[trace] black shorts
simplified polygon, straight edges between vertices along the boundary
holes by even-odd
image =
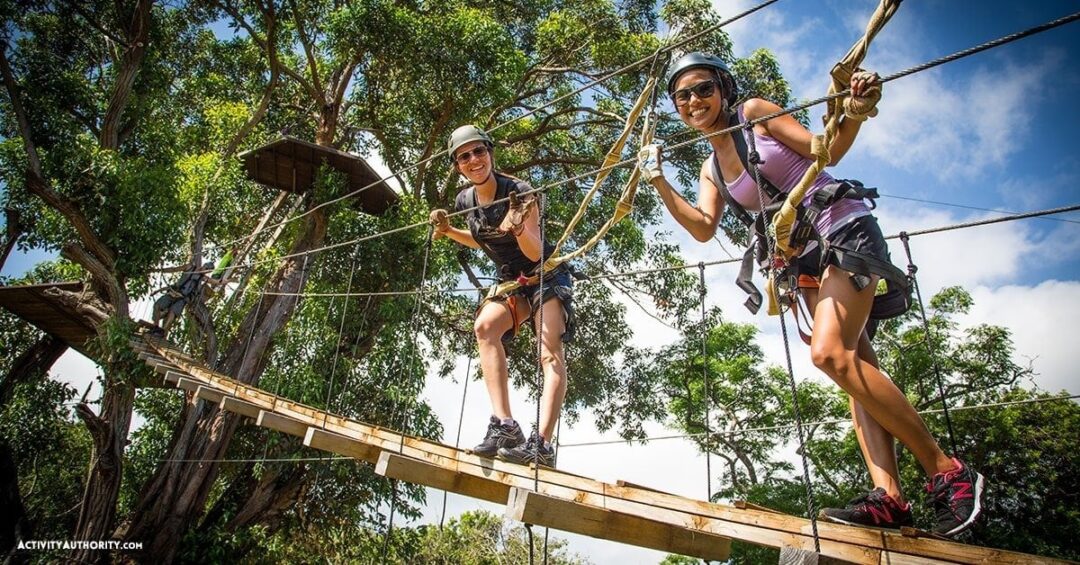
[[[826,238],[829,245],[839,247],[849,251],[871,256],[885,262],[891,262],[887,244],[876,219],[873,215],[869,214],[854,219],[847,225]],[[821,246],[817,245],[813,250],[798,258],[797,262],[798,274],[814,277],[820,280],[826,262],[822,261]]]

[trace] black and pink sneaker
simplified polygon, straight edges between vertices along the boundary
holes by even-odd
[[[927,486],[927,490],[932,496],[937,522],[933,532],[943,536],[953,536],[969,528],[976,520],[982,512],[982,499],[984,488],[984,477],[970,468],[954,457],[952,461],[956,464],[956,469],[935,475]]]
[[[843,508],[826,508],[821,511],[820,517],[827,521],[838,523],[879,528],[898,529],[904,526],[913,526],[913,520],[910,503],[901,506],[881,488],[876,488],[870,492],[852,500]]]

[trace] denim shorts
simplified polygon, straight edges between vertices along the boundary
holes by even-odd
[[[576,324],[573,305],[573,279],[569,270],[564,267],[560,267],[546,276],[543,286],[543,303],[555,298],[559,299],[563,310],[565,327],[561,340],[568,343],[572,341]],[[517,334],[518,326],[532,321],[540,305],[540,284],[534,284],[516,289],[507,296],[496,297],[484,300],[477,313],[490,301],[506,303],[522,299],[530,301],[530,316],[524,320],[515,320],[516,326],[505,333],[500,339],[505,343],[510,342]],[[507,306],[513,312],[512,304]]]

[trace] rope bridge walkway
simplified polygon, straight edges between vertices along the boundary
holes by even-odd
[[[217,404],[223,413],[247,417],[257,425],[298,437],[309,447],[371,463],[379,475],[505,505],[507,517],[523,522],[662,551],[713,560],[727,560],[732,539],[774,548],[814,549],[810,520],[739,502],[733,506],[704,502],[620,481],[612,484],[548,468],[519,465],[478,455],[423,438],[414,437],[332,414],[269,393],[209,369],[168,342],[145,334],[131,339],[131,345],[148,365],[162,375],[162,385],[182,389],[190,401]],[[946,541],[912,528],[894,532],[819,522],[820,555],[849,562],[869,564],[928,563],[1065,563],[1042,557]]]

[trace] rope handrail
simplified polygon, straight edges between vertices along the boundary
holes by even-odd
[[[1080,11],[1049,22],[959,51],[881,78],[882,84],[959,59],[1073,22],[1080,19]],[[849,89],[791,106],[738,125],[705,134],[673,145],[664,145],[663,149],[672,150],[691,145],[713,137],[726,134],[849,95]],[[236,265],[236,269],[289,259],[312,254],[382,237],[430,224],[425,220],[352,240],[305,251]],[[521,192],[519,196],[546,192],[551,189],[607,171],[636,164],[638,160],[634,157],[574,176],[569,177],[529,191]],[[448,217],[461,216],[480,207],[476,206],[449,213]],[[509,198],[494,200],[490,205],[508,202]],[[200,270],[192,272],[208,272]]]
[[[1012,213],[1004,216],[946,225],[907,232],[899,232],[885,237],[886,240],[899,239],[905,233],[909,236],[917,236],[1025,219],[1037,218],[1056,214],[1080,211],[1080,203],[1071,205],[1021,213]],[[709,267],[742,262],[742,258],[733,258],[709,261],[688,263],[680,265],[623,271],[590,275],[578,283],[628,276],[692,269],[702,265]],[[419,294],[419,290],[414,290],[343,293],[303,293],[271,292],[259,293],[274,296],[332,297],[403,296]],[[476,287],[459,287],[447,289],[428,289],[423,292],[427,294],[440,294],[478,292]],[[260,292],[253,289],[246,292]]]
[[[705,432],[689,434],[680,434],[616,440],[605,440],[589,442],[565,443],[559,443],[560,448],[622,444],[645,443],[651,441],[694,438],[704,436]],[[980,404],[955,407],[948,409],[952,412],[1027,404],[1080,399],[1080,394],[1075,394],[1041,398]],[[716,434],[723,435],[741,435],[747,433],[793,429],[797,426],[793,424],[775,426],[767,426],[723,431]],[[852,420],[850,418],[817,421],[802,424],[803,428],[809,428],[827,425],[851,424]],[[941,409],[918,411],[919,415],[935,415],[945,412]]]

